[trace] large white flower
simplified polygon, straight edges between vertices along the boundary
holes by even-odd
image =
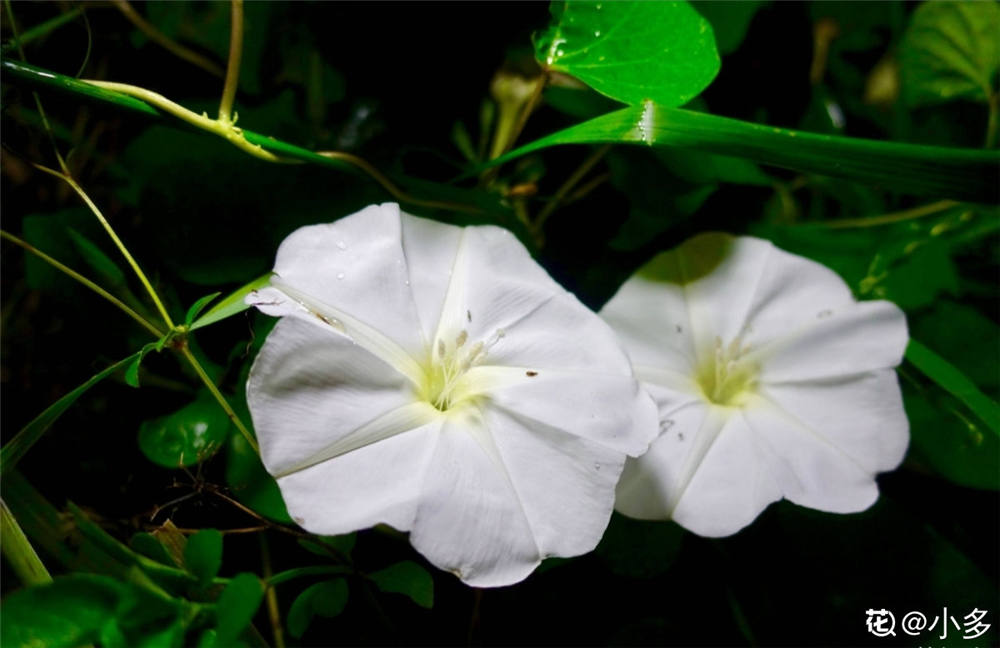
[[[901,461],[908,443],[908,428],[894,367],[900,363],[908,338],[904,315],[895,305],[882,301],[856,302],[840,277],[818,263],[785,252],[761,239],[705,233],[655,258],[629,279],[600,313],[621,338],[639,378],[658,404],[663,433],[645,456],[628,462],[618,488],[617,511],[642,519],[671,519],[705,537],[729,535],[750,523],[768,504],[783,497],[797,504],[829,512],[855,512],[869,507],[878,497],[874,474],[895,468]]]
[[[523,580],[546,556],[574,556],[593,549],[607,525],[614,503],[614,490],[627,456],[642,454],[657,433],[656,407],[634,378],[627,357],[608,326],[548,276],[509,232],[490,226],[460,228],[406,215],[394,203],[370,207],[334,223],[304,227],[294,232],[279,246],[272,284],[247,299],[267,314],[284,316],[266,340],[251,371],[246,391],[265,466],[277,480],[291,515],[304,528],[317,534],[339,534],[383,523],[410,532],[410,543],[434,564],[477,586],[499,586]]]

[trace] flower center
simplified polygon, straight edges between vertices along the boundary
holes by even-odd
[[[755,390],[759,373],[759,365],[748,355],[750,346],[741,347],[741,340],[738,335],[729,345],[724,346],[720,338],[716,338],[713,352],[704,356],[699,364],[696,376],[697,380],[707,399],[718,405],[736,407],[743,405],[747,397]]]
[[[472,397],[477,393],[468,380],[464,380],[466,373],[471,367],[481,364],[485,359],[489,351],[505,334],[501,328],[486,342],[480,341],[473,344],[469,343],[467,331],[463,330],[451,342],[439,337],[433,350],[429,355],[431,359],[425,368],[424,382],[420,389],[421,398],[443,412]]]

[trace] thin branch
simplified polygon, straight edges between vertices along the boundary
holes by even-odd
[[[831,229],[860,228],[884,225],[916,219],[931,215],[936,214],[959,205],[959,202],[950,200],[942,200],[936,202],[904,210],[871,217],[834,220],[816,223],[801,223],[798,227],[818,226]]]
[[[237,90],[241,63],[243,38],[243,0],[231,0],[231,24],[230,47],[224,86],[219,109],[219,122],[226,124],[236,123],[233,117],[233,107]]]
[[[80,274],[21,239],[5,231],[0,230],[0,237],[9,241],[19,246],[28,252],[38,257],[58,270],[85,286],[111,303],[141,325],[158,338],[162,338],[164,333],[116,297],[94,282]]]
[[[77,182],[67,173],[61,173],[38,164],[32,164],[35,168],[61,179],[67,183],[81,198],[91,211],[97,218],[120,251],[144,287],[154,303],[168,328],[174,328],[174,324],[162,302],[146,276],[109,223],[93,201]]]
[[[259,540],[263,572],[262,576],[266,587],[265,596],[269,620],[271,625],[275,648],[285,648],[282,622],[275,588],[271,581],[273,575],[268,540],[266,534],[259,534]]]
[[[534,232],[540,232],[548,218],[562,202],[569,193],[604,156],[611,148],[611,144],[606,144],[594,150],[578,167],[563,184],[538,214],[533,225]]]
[[[223,77],[223,70],[216,63],[204,56],[174,41],[142,17],[131,5],[127,0],[111,0],[115,7],[138,29],[151,40],[178,57],[192,64],[217,77]]]

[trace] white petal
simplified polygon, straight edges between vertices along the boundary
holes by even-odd
[[[661,254],[630,278],[601,310],[600,315],[613,329],[631,359],[637,374],[650,368],[667,368],[685,375],[693,373],[696,360],[691,324],[682,285],[665,280],[673,275],[671,265],[676,257]]]
[[[766,446],[771,471],[786,497],[791,501],[820,510],[843,513],[864,510],[876,500],[878,491],[872,474],[839,446],[813,429],[806,423],[764,399],[757,399],[745,408],[745,417],[754,433]],[[841,401],[840,407],[849,406]]]
[[[752,522],[769,504],[780,499],[782,493],[772,474],[766,455],[740,410],[729,409],[727,418],[694,474],[673,512],[673,519],[686,528],[702,536],[717,537],[733,534]]]
[[[409,279],[425,340],[433,341],[436,335],[445,297],[454,272],[454,268],[464,229],[419,217],[405,217],[402,221],[402,245],[409,271]]]
[[[515,490],[491,435],[480,421],[448,421],[443,425],[420,492],[420,501],[410,536],[412,545],[438,567],[452,572],[468,584],[479,587],[507,586],[523,579],[541,562],[541,551],[536,543],[518,494]]]
[[[302,227],[288,236],[278,249],[274,270],[280,281],[312,299],[346,313],[391,339],[404,350],[414,356],[426,348],[410,285],[406,260],[401,241],[401,220],[402,216],[397,205],[390,203],[371,207],[332,223]]]
[[[412,389],[401,375],[369,352],[337,333],[300,319],[286,317],[279,321],[263,345],[251,370],[247,385],[247,397],[265,465],[272,474],[279,474],[310,459],[332,444],[380,415],[413,402]]]
[[[624,465],[625,457],[620,453],[601,445],[531,421],[527,421],[487,406],[483,409],[484,421],[493,437],[514,488],[519,495],[537,546],[543,555],[574,556],[588,552],[596,546],[607,525],[613,508],[615,486]]]
[[[762,357],[761,381],[770,383],[855,375],[874,370],[895,367],[900,363],[908,341],[905,315],[897,306],[884,300],[850,304],[829,316],[788,332],[781,338],[759,350]]]
[[[660,417],[662,435],[653,442],[647,453],[637,459],[628,459],[622,477],[617,487],[616,510],[628,516],[643,519],[668,519],[722,424],[718,419],[709,419],[710,407],[701,402],[693,402],[671,410],[663,409]]]
[[[850,458],[870,476],[896,468],[902,460],[908,444],[908,421],[903,407],[898,380],[893,370],[883,370],[858,376],[764,386],[760,394],[785,412],[789,418],[799,421],[802,425]]]
[[[774,249],[769,242],[750,237],[735,237],[720,233],[707,233],[693,237],[674,250],[665,254],[666,258],[660,262],[665,271],[660,274],[664,280],[680,284],[684,295],[696,348],[700,350],[713,347],[716,337],[728,341],[741,334],[753,305],[757,289]],[[661,336],[667,335],[668,331],[662,331]]]
[[[278,483],[290,514],[299,525],[312,533],[324,535],[337,535],[383,523],[404,531],[412,528],[418,505],[421,486],[440,431],[441,423],[440,418],[434,422],[347,453],[280,478]]]

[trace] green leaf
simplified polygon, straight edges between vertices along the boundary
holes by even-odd
[[[402,561],[369,575],[369,577],[381,591],[407,595],[415,604],[428,609],[433,607],[434,595],[434,586],[433,579],[426,569],[411,561]]]
[[[680,105],[698,94],[715,78],[720,65],[710,25],[687,2],[551,2],[550,7],[554,23],[535,40],[535,56],[549,70],[563,72],[579,79],[606,96],[632,105],[648,99],[666,106]]]
[[[123,585],[111,578],[95,575],[75,574],[61,577],[51,584],[14,592],[4,600],[4,622],[0,626],[0,643],[9,648],[34,646],[50,648],[73,647],[95,642],[101,629],[115,614],[125,589]]]
[[[220,449],[227,438],[230,427],[229,418],[213,399],[202,392],[195,401],[166,416],[143,422],[138,433],[138,443],[143,453],[150,461],[167,468],[187,467],[208,459]]]
[[[314,554],[328,558],[331,558],[331,552],[342,555],[346,557],[350,556],[356,542],[356,533],[350,533],[336,536],[311,536],[308,538],[300,538],[298,541],[299,545]]]
[[[178,566],[164,545],[157,537],[150,533],[144,532],[138,532],[132,536],[129,542],[130,548],[134,551],[167,566],[174,567]]]
[[[196,400],[167,416],[144,422],[138,431],[138,444],[143,453],[150,461],[167,468],[176,468],[190,466],[208,458],[221,448],[227,437],[230,426],[229,418],[213,399],[203,391]]]
[[[199,299],[189,308],[185,316],[185,325],[190,326],[199,313],[213,300],[221,294],[221,292],[214,292]]]
[[[716,45],[720,54],[728,54],[737,50],[744,39],[752,19],[758,10],[767,3],[762,0],[695,0],[690,4],[711,24],[714,34]]]
[[[315,615],[331,618],[335,617],[342,612],[347,603],[349,593],[347,583],[342,579],[338,578],[313,585],[304,590],[293,602],[288,614],[287,623],[290,634],[296,638],[301,638]]]
[[[985,423],[996,435],[1000,436],[1000,404],[987,396],[959,370],[946,360],[916,340],[911,339],[905,354],[906,359],[932,380],[963,403]]]
[[[186,568],[198,579],[201,584],[208,584],[217,574],[222,563],[223,540],[222,534],[217,529],[202,529],[188,539],[184,549],[184,560]]]
[[[907,417],[910,422],[911,448],[908,459],[927,466],[950,481],[963,486],[982,489],[1000,490],[1000,437],[982,430],[966,416],[961,414],[962,406],[957,400],[949,395],[929,389],[916,390],[911,384],[904,384],[903,396]]]
[[[136,388],[140,387],[139,378],[139,371],[141,363],[147,353],[154,350],[160,351],[162,348],[162,339],[158,341],[147,343],[134,357],[129,363],[124,375],[124,379],[127,384]]]
[[[6,473],[11,470],[31,447],[59,417],[81,396],[92,387],[102,380],[135,360],[140,354],[136,353],[110,366],[98,373],[51,405],[23,428],[8,442],[0,450],[0,473]]]
[[[671,566],[679,551],[685,531],[679,526],[671,521],[654,521],[636,520],[614,513],[602,539],[595,552],[608,566],[613,573],[630,578],[651,578],[661,575]]]
[[[196,320],[189,322],[189,329],[194,330],[222,320],[239,313],[249,308],[245,301],[246,296],[253,291],[268,285],[272,274],[270,272],[251,281],[232,292]],[[215,293],[213,297],[219,294]],[[201,300],[195,304],[199,304]]]
[[[263,587],[257,576],[251,573],[243,572],[233,578],[223,591],[216,604],[217,624],[216,645],[223,646],[232,645],[240,634],[251,622],[262,600],[264,593]]]
[[[270,519],[287,524],[294,523],[288,513],[276,481],[268,474],[259,457],[240,434],[231,434],[226,465],[226,481],[235,496],[240,501],[256,512]]]
[[[137,584],[122,582],[110,577],[91,574],[72,574],[57,578],[52,583],[15,592],[4,600],[4,622],[0,628],[0,642],[6,647],[23,647],[70,648],[99,641],[104,645],[139,646],[169,645],[161,640],[166,636],[177,635],[178,607],[175,602],[156,595]]]
[[[925,2],[913,13],[912,20],[901,41],[899,50],[903,99],[911,106],[929,105],[959,99],[986,101],[994,94],[993,81],[1000,67],[1000,8],[996,2],[989,0],[982,2]]]
[[[914,194],[994,203],[1000,196],[1000,186],[996,181],[996,168],[1000,161],[1000,152],[918,145],[808,133],[766,126],[688,110],[666,107],[646,102],[641,106],[633,106],[592,119],[534,141],[489,162],[487,166],[501,164],[546,147],[569,144],[623,143],[670,147],[737,157],[793,170],[846,178]]]

